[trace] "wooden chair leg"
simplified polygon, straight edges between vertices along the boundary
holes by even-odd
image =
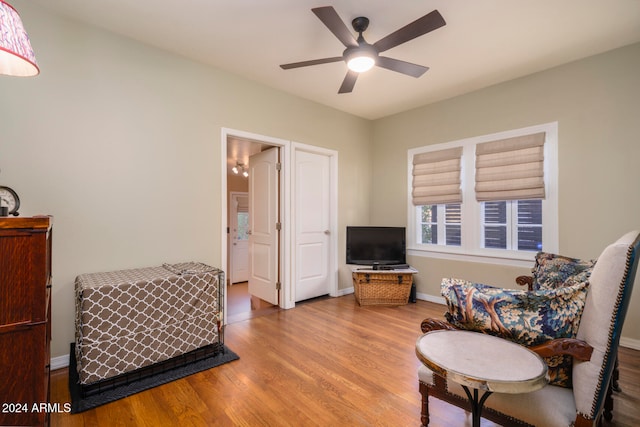
[[[617,354],[616,353],[616,357],[612,377],[612,387],[613,391],[617,392],[621,392],[622,390],[620,386],[619,385],[619,366]]]
[[[603,412],[603,416],[607,421],[611,421],[613,417],[613,400],[614,382],[613,378],[612,378],[607,389],[604,405]]]
[[[616,358],[614,364],[614,368],[611,379],[608,386],[604,404],[603,412],[603,416],[607,421],[611,421],[613,417],[613,408],[614,404],[613,399],[613,392],[620,392],[622,391],[618,383],[619,379],[619,369],[618,358],[616,354]]]
[[[420,381],[419,386],[419,390],[421,394],[422,398],[421,407],[421,427],[427,427],[430,421],[429,415],[428,400],[429,394],[428,387]]]

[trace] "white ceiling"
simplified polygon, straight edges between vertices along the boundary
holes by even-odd
[[[582,58],[640,41],[640,0],[405,0],[392,2],[387,0],[109,0],[30,0],[43,7],[131,38],[233,73],[289,93],[369,119],[375,119],[455,96]],[[386,56],[431,67],[429,71],[418,79],[378,68],[360,76],[352,93],[338,95],[337,91],[345,75],[346,65],[340,62],[284,71],[280,64],[341,55],[344,47],[312,12],[310,8],[332,5],[351,30],[351,19],[365,15],[371,22],[364,36],[370,44],[437,8],[447,22],[446,26],[385,52]]]

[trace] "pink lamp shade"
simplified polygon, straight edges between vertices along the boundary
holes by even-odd
[[[34,76],[40,73],[36,61],[35,56],[28,37],[17,11],[10,5],[3,0],[0,0],[0,74],[16,76]]]

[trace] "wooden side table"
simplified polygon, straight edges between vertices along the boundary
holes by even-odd
[[[482,409],[487,398],[494,392],[518,394],[532,392],[545,386],[548,381],[547,366],[540,356],[523,346],[501,338],[481,333],[461,330],[436,330],[423,335],[416,341],[416,354],[419,360],[432,371],[448,380],[461,384],[472,406],[473,427],[479,427]],[[485,391],[480,397],[479,390]]]

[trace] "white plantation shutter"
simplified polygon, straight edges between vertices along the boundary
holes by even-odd
[[[458,203],[462,203],[461,181],[460,177],[461,169],[462,146],[449,149],[417,154],[413,156],[413,168],[412,201],[415,206]]]
[[[476,148],[476,169],[475,184],[476,200],[481,201],[545,199],[544,166],[544,150],[545,132],[535,134],[526,135],[478,144]]]

